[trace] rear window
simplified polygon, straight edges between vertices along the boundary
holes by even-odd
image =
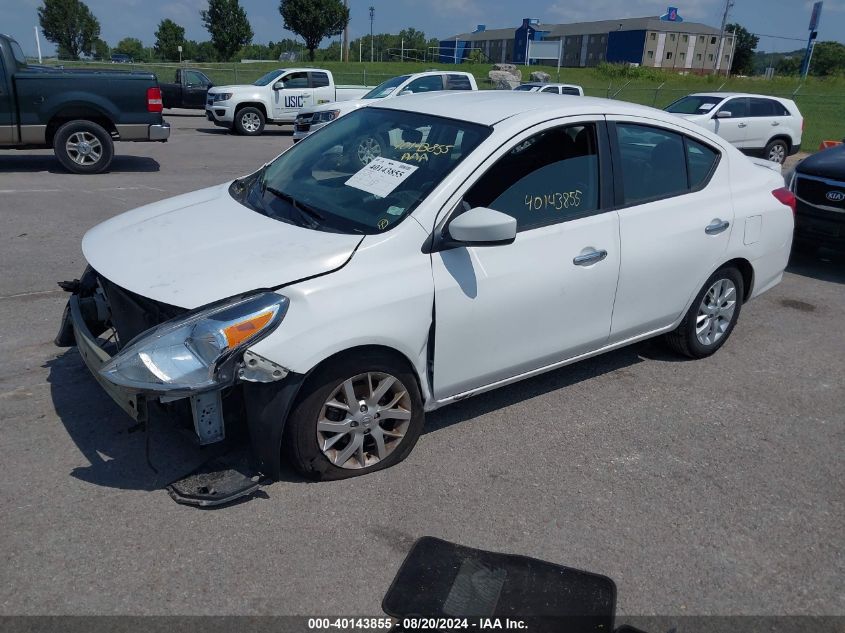
[[[317,88],[322,87],[326,87],[330,85],[329,79],[327,73],[319,72],[311,72],[312,83],[312,87]]]
[[[26,58],[20,45],[14,40],[10,40],[10,45],[13,56],[15,60],[19,66],[26,66]]]
[[[468,77],[464,75],[456,75],[450,74],[446,76],[446,90],[472,90],[472,86]]]

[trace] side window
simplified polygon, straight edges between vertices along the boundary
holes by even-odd
[[[719,160],[720,154],[710,147],[682,135],[662,129],[636,124],[620,123],[616,125],[621,162],[624,195],[623,202],[626,206],[680,195],[701,188],[706,184]]]
[[[205,85],[206,81],[204,79],[201,74],[195,71],[185,71],[185,81],[187,85]]]
[[[437,91],[443,90],[443,80],[441,75],[432,75],[419,78],[411,82],[407,87],[402,90],[403,93],[407,91],[413,93]]]
[[[522,141],[496,162],[473,186],[463,199],[471,207],[488,207],[510,215],[516,219],[519,232],[587,215],[599,208],[599,173],[598,150],[595,124],[587,124],[552,128]]]
[[[286,76],[283,81],[285,89],[308,88],[308,78],[306,72],[298,72]]]
[[[576,88],[568,87],[563,87],[561,91],[561,94],[567,95],[580,96],[581,92]]]
[[[750,116],[755,117],[766,117],[773,116],[775,113],[773,106],[774,102],[768,99],[752,98],[750,100]]]
[[[772,100],[771,105],[773,112],[773,116],[790,116],[790,113],[785,106],[781,103],[777,101]]]
[[[731,112],[731,118],[744,118],[749,116],[748,99],[746,98],[735,98],[727,101],[719,110]]]
[[[446,90],[472,90],[472,87],[469,78],[463,75],[450,74],[446,76]]]
[[[685,138],[690,189],[695,190],[705,185],[716,165],[719,158],[719,154],[711,148],[689,138]]]
[[[558,89],[557,87],[549,87],[542,89],[541,92],[559,94]]]
[[[316,88],[325,87],[330,85],[329,79],[327,73],[319,72],[312,72],[311,77],[312,87]]]

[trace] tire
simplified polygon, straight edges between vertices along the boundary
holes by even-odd
[[[739,317],[744,293],[744,282],[740,271],[731,266],[719,269],[707,280],[690,307],[677,329],[667,334],[665,339],[669,347],[678,354],[697,359],[706,357],[714,353],[726,342],[733,330]],[[710,326],[698,333],[698,325],[700,321]],[[714,308],[719,311],[713,313]]]
[[[109,133],[101,126],[93,122],[85,120],[77,120],[64,123],[56,132],[53,142],[54,153],[61,164],[69,171],[80,174],[93,174],[103,172],[108,168],[112,161],[114,153],[113,141]]]
[[[248,136],[257,136],[261,134],[265,126],[265,117],[262,111],[254,107],[244,107],[236,113],[234,121],[234,129],[238,134]]]
[[[358,137],[353,141],[349,155],[354,167],[359,169],[365,166],[374,159],[378,157],[387,157],[388,143],[378,134],[365,134]]]
[[[764,150],[764,158],[771,161],[783,164],[789,154],[789,145],[784,139],[774,139],[767,144]]]
[[[318,480],[337,480],[366,474],[395,465],[409,455],[420,435],[424,424],[423,406],[415,374],[405,365],[384,354],[366,352],[342,357],[325,365],[307,380],[286,422],[282,447],[284,456],[303,476]],[[371,395],[370,384],[376,393],[382,385],[387,391],[378,401],[383,408],[368,400]],[[346,406],[348,384],[353,387],[355,402],[348,413]],[[379,447],[377,437],[384,445]],[[385,412],[393,411],[396,417]],[[385,430],[392,435],[382,435]]]

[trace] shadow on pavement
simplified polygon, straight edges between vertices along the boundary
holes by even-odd
[[[272,126],[264,129],[264,130],[260,136],[270,136],[289,137],[293,135],[293,131],[292,128],[275,128]],[[228,135],[232,133],[226,128],[214,126],[216,127],[202,128],[196,128],[196,132],[212,135]]]
[[[555,391],[643,362],[647,354],[653,353],[653,347],[660,344],[647,342],[627,347],[589,359],[467,399],[427,414],[426,425],[423,433],[432,433],[470,419]],[[677,360],[677,357],[670,357],[667,351],[667,360]],[[560,415],[565,416],[565,410]]]
[[[0,173],[29,172],[46,172],[61,174],[69,174],[52,154],[48,155],[22,155],[6,155],[0,156]],[[160,170],[160,164],[154,159],[149,157],[127,156],[116,155],[110,167],[105,173],[157,172]]]
[[[49,370],[48,381],[55,410],[75,444],[91,465],[76,468],[69,474],[80,480],[106,487],[151,491],[161,489],[167,484],[191,472],[214,454],[193,443],[187,433],[180,430],[176,421],[161,415],[150,414],[149,435],[142,430],[130,431],[135,422],[114,403],[92,377],[75,348],[71,348],[45,365]],[[148,440],[150,460],[158,472],[154,472],[147,463],[146,448]]]
[[[831,249],[821,248],[816,250],[810,249],[793,249],[786,271],[791,273],[824,281],[841,284],[845,283],[845,252],[838,252]]]

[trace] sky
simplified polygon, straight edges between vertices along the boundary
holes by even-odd
[[[368,6],[375,6],[374,32],[396,32],[408,26],[424,31],[428,37],[443,39],[459,33],[471,31],[480,23],[492,28],[517,27],[525,17],[537,18],[546,24],[662,15],[668,5],[664,0],[349,0],[351,14],[350,31],[352,40],[370,31]],[[207,0],[84,0],[101,23],[101,37],[113,46],[123,37],[136,37],[151,46],[155,40],[154,34],[160,19],[169,18],[186,28],[186,38],[200,41],[209,39],[200,19],[199,11],[207,6]],[[805,45],[813,0],[735,0],[729,19],[762,36],[757,49],[771,52],[795,50]],[[35,55],[34,26],[38,25],[37,10],[42,0],[0,0],[0,31],[17,38],[28,55]],[[255,33],[254,43],[276,41],[294,35],[283,30],[277,0],[241,0]],[[719,27],[726,0],[678,0],[672,3],[686,21],[700,22]],[[824,0],[819,40],[836,40],[845,43],[845,0]],[[44,55],[54,53],[54,46],[41,38]],[[794,39],[779,39],[774,35]]]

